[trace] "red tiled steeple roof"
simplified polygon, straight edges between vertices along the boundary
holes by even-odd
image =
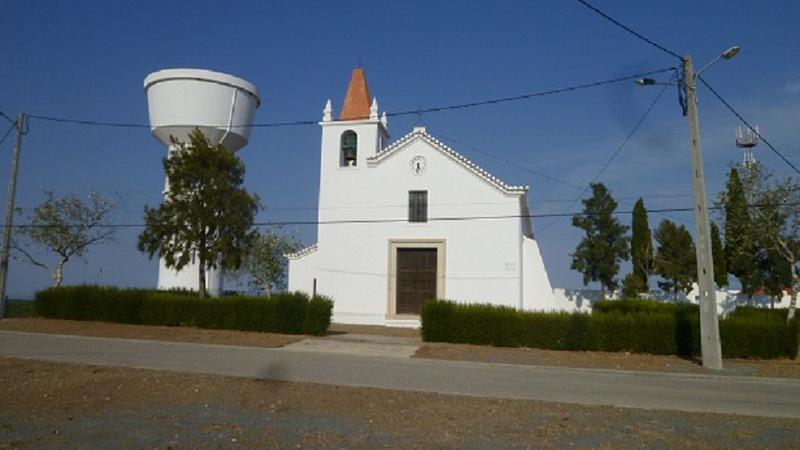
[[[370,104],[371,100],[364,72],[362,68],[357,68],[353,70],[344,103],[340,115],[339,120],[348,120],[367,119],[370,115]]]

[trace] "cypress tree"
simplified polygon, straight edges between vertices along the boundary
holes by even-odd
[[[737,277],[742,287],[742,292],[751,297],[757,287],[757,271],[755,246],[752,238],[751,219],[749,214],[745,191],[736,168],[732,168],[727,183],[724,203],[725,217],[724,250],[728,272]]]
[[[647,290],[649,276],[653,271],[653,249],[651,231],[649,227],[647,212],[644,206],[643,199],[639,198],[635,204],[632,214],[631,258],[633,269],[633,273],[641,282],[640,286]]]
[[[714,279],[717,287],[721,288],[728,285],[728,272],[724,249],[721,241],[719,229],[716,224],[712,221],[710,230],[711,238],[712,253],[714,268]]]
[[[665,218],[660,224],[655,233],[655,239],[659,243],[655,260],[655,270],[664,281],[659,281],[659,286],[668,291],[672,291],[676,300],[678,292],[689,292],[697,277],[697,272],[695,247],[690,233],[683,225],[679,226]]]

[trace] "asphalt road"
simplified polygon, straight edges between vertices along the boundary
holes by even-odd
[[[720,375],[703,375],[524,366],[455,361],[443,361],[383,356],[263,348],[56,335],[0,331],[0,356],[101,365],[130,367],[231,376],[450,394],[657,409],[794,418],[800,418],[800,381]]]

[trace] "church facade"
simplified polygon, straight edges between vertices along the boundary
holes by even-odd
[[[553,293],[532,229],[527,199],[528,187],[507,185],[438,140],[423,127],[417,127],[403,137],[390,144],[386,115],[379,116],[377,101],[370,97],[363,69],[354,70],[339,119],[334,121],[330,99],[326,104],[320,124],[322,130],[317,243],[289,256],[288,289],[327,295],[334,299],[334,322],[396,326],[418,326],[422,302],[434,298],[503,305],[526,309],[539,309],[550,302]]]

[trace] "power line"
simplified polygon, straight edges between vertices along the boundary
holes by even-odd
[[[408,208],[408,203],[387,203],[385,204],[357,205],[340,205],[324,207],[312,206],[283,206],[285,205],[271,206],[267,205],[264,210],[268,212],[285,211],[353,210],[364,209],[403,208]],[[636,196],[616,196],[615,199],[621,201],[631,202],[640,198],[650,201],[652,200],[682,198],[692,198],[691,194],[674,193],[676,194],[659,194],[649,195],[645,194]],[[429,208],[438,207],[471,206],[494,206],[507,205],[508,202],[486,201],[484,202],[452,202],[428,203]],[[568,203],[573,201],[572,197],[560,199],[552,198],[545,198],[543,199],[532,199],[533,204],[545,204]],[[143,210],[141,209],[120,208],[114,210],[122,213],[133,214],[141,214]],[[19,206],[14,209],[25,211],[34,211],[36,206]]]
[[[400,223],[408,222],[408,218],[384,218],[382,219],[349,219],[321,221],[317,220],[253,222],[253,226],[276,226],[299,225],[322,225],[355,224]],[[562,217],[578,215],[589,215],[585,213],[545,213],[543,214],[512,215],[434,217],[428,218],[428,222],[449,222],[479,220],[490,220],[532,218]],[[73,228],[80,228],[86,225],[74,224],[13,224],[13,228],[56,228],[60,227]],[[93,227],[102,228],[142,228],[147,225],[140,223],[122,223],[120,224],[97,224]],[[691,212],[692,208],[670,208],[651,211],[654,213],[661,212]],[[615,211],[614,214],[628,214],[633,211]]]
[[[455,222],[479,220],[495,220],[529,218],[533,219],[555,217],[590,216],[594,215],[584,212],[576,213],[553,213],[467,216],[436,217],[428,218],[428,222]],[[324,225],[357,224],[400,223],[408,223],[408,218],[362,219],[349,219],[321,221],[317,220],[253,222],[253,226],[278,226],[301,225]],[[86,227],[80,224],[14,224],[10,227],[19,228],[54,228],[58,227],[75,228]],[[659,214],[681,212],[693,212],[693,207],[674,207],[672,208],[646,209],[648,213]],[[147,224],[139,223],[121,223],[119,224],[95,224],[94,227],[101,228],[143,228]],[[633,210],[613,211],[614,215],[632,214]],[[781,204],[787,206],[796,206],[800,203],[793,202]],[[752,207],[759,208],[767,207],[769,205],[752,205]],[[708,207],[713,210],[719,210],[723,207]],[[0,228],[9,226],[0,224]]]
[[[800,170],[791,162],[766,139],[759,132],[757,128],[755,128],[740,114],[705,80],[700,76],[697,77],[706,88],[729,110],[746,126],[781,159],[797,173],[800,174]]]
[[[601,168],[588,185],[583,188],[581,192],[561,213],[565,215],[585,194],[588,190],[591,184],[597,181],[600,177],[620,153],[638,130],[651,111],[655,106],[669,86],[665,84],[630,131],[611,156]],[[559,219],[558,217],[543,227],[538,233],[542,233],[556,223]]]
[[[644,41],[654,47],[680,60],[684,59],[681,56],[674,52],[646,37],[640,33],[623,24],[620,22],[584,0],[577,0],[579,3],[598,14],[615,25],[627,32]]]
[[[583,187],[536,170],[514,162],[476,147],[439,133],[437,133],[438,136],[459,146],[467,148],[502,162],[513,167],[529,172],[553,182],[559,183],[566,186],[577,189],[583,189]]]
[[[2,117],[8,121],[11,125],[15,125],[16,123],[16,121],[12,119],[4,113],[1,110],[0,113],[0,117]]]
[[[15,129],[16,125],[17,124],[13,123],[12,124],[7,131],[0,141],[0,146],[5,141],[14,129]]]
[[[387,116],[397,116],[421,114],[431,112],[438,112],[489,105],[522,100],[558,94],[625,81],[641,78],[645,75],[655,74],[674,71],[676,67],[668,67],[639,74],[614,78],[590,83],[555,89],[520,95],[460,104],[446,106],[412,110],[391,113],[387,113]]]
[[[396,112],[386,112],[387,116],[394,117],[417,114],[448,111],[510,102],[558,94],[611,84],[675,70],[675,66],[626,76],[577,85],[514,96],[490,99],[480,101]],[[151,128],[150,124],[87,120],[35,114],[30,114],[29,118],[45,121],[77,125],[89,126],[125,128]],[[261,128],[316,125],[318,120],[301,120],[297,121],[254,123],[245,125],[235,125],[234,128]],[[220,125],[203,125],[224,128],[230,124],[222,124]]]

